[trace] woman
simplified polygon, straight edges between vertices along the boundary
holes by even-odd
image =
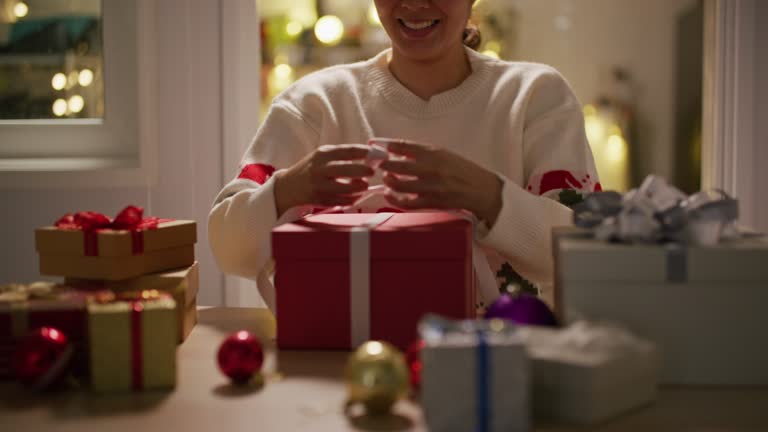
[[[466,29],[474,0],[375,0],[379,17],[392,42],[392,48],[365,62],[331,67],[307,76],[276,97],[265,120],[242,161],[240,174],[221,191],[209,216],[209,242],[222,271],[254,279],[269,308],[274,308],[274,289],[269,279],[270,231],[276,225],[299,218],[315,208],[354,204],[368,187],[381,181],[393,192],[354,205],[352,209],[374,212],[385,206],[407,209],[465,209],[479,219],[476,240],[484,247],[491,271],[500,277],[510,266],[542,288],[552,283],[550,228],[571,223],[571,211],[554,199],[562,189],[599,190],[593,159],[585,135],[581,107],[565,80],[552,68],[537,64],[504,62],[481,55],[466,46],[480,42],[477,33]],[[365,143],[375,136],[397,138],[426,144],[400,143],[389,145],[389,152],[405,156],[381,163],[382,179],[363,161],[369,151]],[[505,286],[488,288],[486,283],[480,298],[487,305]]]

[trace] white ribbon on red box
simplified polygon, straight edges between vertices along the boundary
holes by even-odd
[[[351,347],[355,348],[370,338],[370,231],[382,224],[392,217],[395,213],[386,213],[382,212],[373,216],[361,225],[353,228],[350,233],[350,296],[351,318]]]

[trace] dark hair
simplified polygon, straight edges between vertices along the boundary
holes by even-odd
[[[468,23],[464,31],[463,36],[463,44],[474,50],[478,50],[482,42],[482,36],[480,31],[478,27],[474,24]]]

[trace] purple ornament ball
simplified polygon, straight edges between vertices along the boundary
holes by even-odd
[[[545,302],[533,295],[523,293],[515,295],[503,294],[487,309],[485,316],[486,319],[498,318],[508,320],[521,325],[532,325],[556,327],[558,324],[555,316]]]

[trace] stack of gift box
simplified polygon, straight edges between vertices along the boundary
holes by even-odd
[[[0,377],[13,378],[11,358],[23,337],[39,327],[53,327],[65,334],[74,349],[70,371],[97,391],[115,391],[172,388],[176,381],[176,348],[188,335],[197,321],[196,300],[198,289],[198,266],[195,260],[196,225],[194,221],[144,218],[139,207],[128,206],[113,219],[93,212],[84,212],[63,216],[54,225],[37,229],[35,236],[41,275],[64,277],[59,281],[4,285],[0,290]]]
[[[459,213],[423,212],[418,213],[328,214],[311,216],[273,229],[272,248],[276,268],[277,342],[281,349],[353,349],[367,340],[383,340],[403,349],[419,338],[426,343],[420,353],[422,362],[421,401],[429,427],[443,431],[529,431],[533,412],[538,417],[585,424],[596,423],[650,402],[655,396],[658,357],[654,346],[619,328],[595,324],[579,323],[561,329],[523,328],[489,320],[476,321],[476,278],[473,265],[472,221]],[[443,317],[423,320],[424,315]]]
[[[576,228],[556,229],[553,235],[555,262],[555,293],[553,305],[561,327],[516,326],[489,320],[474,321],[476,292],[471,221],[457,213],[329,214],[308,217],[273,229],[272,248],[276,264],[277,342],[282,349],[350,349],[369,339],[384,340],[402,348],[421,337],[421,401],[428,424],[438,430],[530,430],[531,418],[581,424],[595,424],[653,402],[658,384],[751,385],[768,383],[768,353],[762,332],[768,323],[761,309],[768,299],[768,242],[762,237],[726,234],[736,216],[735,199],[706,192],[688,197],[655,178],[649,178],[638,190],[625,194],[596,194],[575,209]],[[424,314],[440,314],[448,319],[429,318],[418,324]]]

